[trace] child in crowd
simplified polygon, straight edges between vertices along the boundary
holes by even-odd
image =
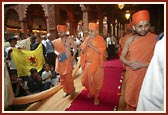
[[[32,68],[30,71],[31,74],[28,80],[28,83],[27,84],[29,88],[29,91],[32,93],[37,93],[42,91],[43,90],[43,86],[41,78],[37,70],[38,69]]]
[[[51,86],[51,82],[52,74],[51,73],[49,64],[44,64],[43,69],[44,67],[44,71],[42,73],[42,75],[41,75],[44,88],[44,90],[46,90],[50,88]]]
[[[18,97],[27,95],[26,88],[25,90],[23,86],[22,88],[22,82],[24,81],[20,78],[18,78],[17,74],[17,70],[16,72],[12,71],[10,73],[10,77],[12,85],[13,90],[15,97]]]

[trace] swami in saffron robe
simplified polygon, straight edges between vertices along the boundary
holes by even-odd
[[[62,62],[59,62],[58,57],[56,58],[56,62],[55,71],[60,74],[60,81],[63,86],[63,88],[64,92],[69,93],[71,93],[74,89],[74,83],[72,75],[72,70],[73,68],[71,60],[72,60],[71,52],[67,49],[64,46],[62,42],[61,38],[59,38],[57,39],[52,41],[54,48],[59,54],[63,54],[61,53],[65,52],[68,58]]]
[[[81,53],[81,63],[82,71],[81,79],[82,85],[86,87],[86,88],[92,96],[98,97],[101,91],[103,83],[104,74],[104,70],[103,65],[106,57],[105,54],[106,48],[106,44],[104,40],[101,36],[97,35],[95,38],[90,40],[91,44],[93,45],[99,50],[100,54],[96,53],[96,51],[89,47],[87,47],[84,53]],[[89,38],[89,35],[85,40],[81,46],[81,50],[82,49],[86,46],[86,42]]]
[[[165,53],[166,55],[165,49],[166,51],[165,45],[166,41],[164,36],[162,39],[158,41],[155,47],[154,54],[150,63],[148,69],[144,78],[142,86],[139,97],[137,108],[136,110],[139,111],[162,111],[165,109],[164,98],[165,84],[164,86],[165,80],[164,76],[165,66],[164,67],[165,59]]]
[[[129,45],[127,58],[129,61],[133,61],[134,60],[149,64],[150,61],[153,55],[155,45],[157,40],[156,39],[157,36],[155,34],[148,32],[147,35],[139,37],[140,38],[136,39]],[[147,68],[142,68],[135,70],[133,70],[129,67],[127,67],[126,70],[126,79],[125,84],[126,82],[125,91],[125,99],[127,106],[130,106],[135,108],[136,109],[138,99],[140,90]]]

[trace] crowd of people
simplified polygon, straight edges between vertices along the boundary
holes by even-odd
[[[55,61],[56,55],[55,55],[53,46],[50,40],[49,39],[49,35],[42,35],[38,34],[36,35],[30,34],[28,37],[30,42],[29,45],[30,45],[30,49],[28,50],[32,51],[36,49],[39,45],[40,44],[42,44],[43,48],[42,47],[43,54],[45,61],[45,63],[40,71],[36,71],[38,70],[34,67],[30,68],[30,73],[31,75],[22,76],[18,76],[17,71],[16,65],[14,62],[14,60],[12,54],[12,48],[16,48],[25,50],[24,47],[21,47],[17,45],[18,41],[20,40],[19,36],[11,36],[5,41],[6,43],[9,42],[9,45],[5,46],[4,49],[4,58],[5,64],[7,64],[8,69],[11,80],[13,90],[16,97],[23,96],[39,92],[45,90],[46,90],[53,86],[57,85],[60,81],[59,76],[60,76],[55,70]]]
[[[164,96],[163,89],[164,91],[164,81],[163,74],[164,70],[163,63],[163,55],[157,54],[160,52],[164,53],[164,46],[163,49],[158,50],[160,43],[164,43],[162,37],[163,39],[164,34],[161,34],[159,37],[154,33],[150,31],[151,24],[150,23],[150,12],[146,10],[142,10],[137,12],[132,15],[132,22],[128,25],[127,30],[119,40],[114,36],[110,36],[110,34],[104,39],[99,33],[99,25],[95,23],[91,22],[88,25],[88,36],[84,39],[80,40],[79,38],[75,37],[67,36],[66,33],[67,29],[66,25],[57,25],[58,38],[51,41],[49,38],[51,34],[42,35],[38,34],[36,35],[30,34],[30,50],[35,50],[41,43],[43,47],[43,54],[46,63],[43,65],[43,69],[39,72],[35,67],[30,69],[31,76],[17,76],[17,70],[12,57],[12,48],[16,47],[18,36],[12,36],[6,40],[10,43],[10,47],[5,47],[4,54],[5,59],[5,63],[7,64],[15,95],[16,96],[27,95],[43,91],[48,89],[56,85],[60,82],[63,87],[64,92],[63,97],[75,94],[75,87],[74,80],[72,75],[73,65],[77,61],[77,57],[80,57],[81,69],[82,69],[81,80],[82,85],[88,90],[88,98],[94,97],[94,105],[99,105],[100,103],[99,97],[102,88],[104,75],[104,69],[103,64],[106,59],[112,59],[115,57],[120,57],[120,59],[123,63],[125,68],[125,94],[126,109],[127,111],[146,110],[163,110]],[[155,75],[156,79],[160,79],[156,77],[160,77],[161,80],[155,80]],[[156,72],[154,66],[158,66]],[[150,108],[147,107],[150,102]],[[152,74],[155,70],[156,74]],[[149,86],[151,86],[157,87],[155,88]],[[19,91],[23,93],[21,95]],[[160,62],[155,62],[158,60]],[[158,42],[158,45],[155,44]]]

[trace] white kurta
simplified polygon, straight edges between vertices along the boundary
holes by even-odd
[[[165,52],[165,37],[164,37],[159,41],[158,41],[155,47],[154,54],[150,63],[148,69],[144,78],[144,79],[140,93],[137,107],[137,111],[163,111],[164,109],[164,89],[165,91],[164,82],[164,56],[166,55]]]

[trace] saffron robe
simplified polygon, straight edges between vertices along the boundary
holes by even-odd
[[[129,45],[127,58],[129,61],[133,61],[134,60],[149,64],[150,61],[153,55],[154,48],[157,40],[155,39],[158,37],[154,34],[149,32],[144,36],[142,36],[137,39],[136,39]],[[127,67],[126,70],[126,77],[125,81],[126,85],[125,90],[125,98],[126,104],[130,106],[135,108],[137,107],[137,103],[139,94],[144,77],[146,72],[147,68],[141,68],[137,70],[132,70],[131,68]]]
[[[144,79],[140,93],[137,107],[137,111],[163,111],[164,109],[164,92],[165,88],[164,83],[165,79],[164,78],[164,68],[165,70],[164,61],[164,57],[166,53],[165,50],[166,48],[164,44],[166,43],[165,38],[164,36],[160,41],[158,41],[155,47],[154,55],[153,56],[148,68],[145,76]]]
[[[124,37],[120,38],[119,43],[120,46],[118,52],[118,56],[120,57],[122,50],[124,47],[124,45],[127,39],[128,38],[134,34],[132,33],[128,34],[127,33]]]
[[[97,35],[95,38],[90,40],[91,44],[99,50],[100,54],[96,53],[96,51],[91,48],[87,46],[86,49],[86,50],[83,54],[81,51],[81,63],[82,71],[81,79],[82,85],[86,87],[87,90],[88,88],[89,93],[93,96],[98,97],[102,88],[104,75],[104,69],[103,67],[106,56],[105,53],[106,49],[106,45],[105,41],[102,36]],[[89,35],[82,44],[81,47],[81,49],[84,49],[86,45],[86,41],[89,39]]]
[[[73,68],[71,60],[72,60],[71,51],[70,53],[69,49],[66,49],[63,44],[61,38],[59,38],[52,41],[55,51],[56,50],[59,54],[63,54],[61,53],[65,52],[67,56],[67,60],[63,61],[64,62],[59,62],[58,57],[56,58],[55,71],[60,74],[60,81],[63,86],[63,88],[64,92],[69,93],[71,93],[74,89],[74,83],[72,75],[72,70]]]

